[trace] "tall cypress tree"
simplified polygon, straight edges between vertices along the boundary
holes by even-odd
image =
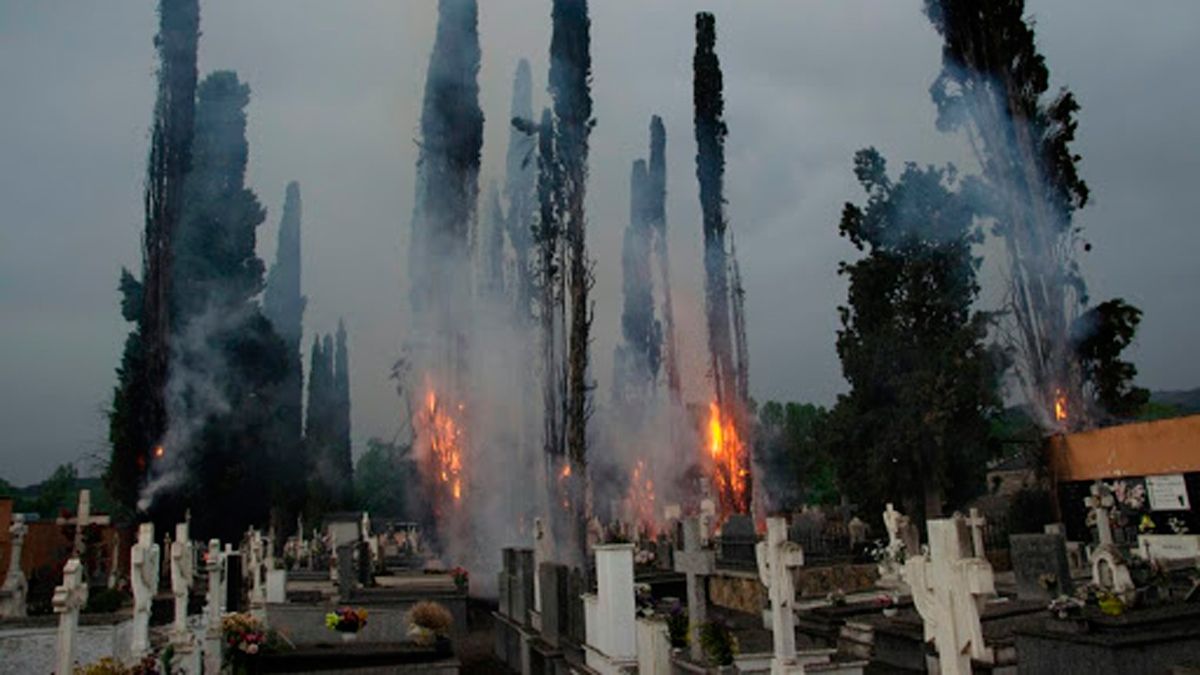
[[[650,182],[645,159],[633,162],[630,181],[630,223],[624,234],[622,264],[623,309],[621,319],[623,343],[616,347],[614,355],[614,383],[613,396],[616,403],[631,406],[621,414],[644,411],[653,390],[661,363],[662,327],[655,315],[650,249],[652,232],[649,216],[649,194]]]
[[[335,441],[331,460],[336,470],[339,483],[340,508],[349,508],[353,499],[351,421],[351,408],[347,336],[344,321],[339,319],[336,337],[334,360],[334,397]]]
[[[725,247],[727,224],[724,209],[724,144],[728,131],[724,118],[723,75],[715,48],[716,36],[714,15],[702,12],[696,15],[696,47],[694,57],[694,122],[697,145],[696,167],[703,218],[706,322],[710,356],[710,369],[719,411],[732,422],[742,442],[728,447],[724,451],[738,454],[732,461],[723,461],[716,467],[718,483],[728,487],[720,491],[722,515],[749,512],[752,490],[749,469],[746,399],[742,396],[744,379],[735,356],[735,330],[739,327],[738,311],[731,311],[731,290],[728,273],[729,259]],[[735,299],[733,310],[740,310],[740,296]],[[739,337],[736,341],[740,355],[744,342]],[[745,483],[742,490],[731,489],[737,483]]]
[[[191,503],[205,508],[195,510],[194,530],[201,536],[236,537],[248,524],[265,525],[272,491],[261,489],[275,478],[271,461],[282,443],[292,437],[281,422],[280,403],[289,363],[287,346],[261,312],[255,298],[262,291],[264,265],[256,254],[256,230],[266,216],[254,193],[244,185],[248,153],[245,110],[251,90],[229,70],[210,74],[198,88],[193,169],[185,182],[183,215],[173,246],[175,282],[172,287],[173,349],[168,409],[171,422],[167,438],[167,471],[175,470],[178,460],[187,465],[188,481],[179,491]],[[163,513],[164,525],[181,514]]]
[[[199,33],[199,0],[159,0],[159,30],[154,40],[159,59],[158,82],[144,199],[145,224],[141,283],[125,270],[121,274],[122,312],[125,319],[138,325],[125,342],[110,418],[109,440],[113,450],[105,477],[110,494],[131,513],[136,508],[139,491],[152,459],[154,445],[160,443],[167,427],[165,392],[168,371],[170,324],[169,305],[172,238],[180,218],[184,177],[190,169],[197,74],[196,62]]]
[[[661,117],[653,115],[650,125],[650,152],[648,168],[647,205],[647,216],[653,232],[654,247],[658,263],[663,297],[664,361],[667,385],[672,402],[678,405],[681,401],[680,377],[676,347],[670,273],[666,210],[666,188],[667,172],[665,151],[666,147],[666,131]]]
[[[494,181],[489,186],[480,253],[481,276],[479,284],[481,295],[491,303],[500,303],[506,296],[505,268],[505,254],[504,245],[507,226],[499,191]]]
[[[303,441],[303,359],[301,343],[303,332],[303,315],[307,302],[301,291],[301,227],[302,207],[299,183],[293,181],[287,185],[278,236],[276,259],[268,274],[263,296],[263,312],[286,344],[288,364],[287,378],[281,387],[279,403],[281,438],[274,457],[276,488],[273,503],[282,507],[276,523],[277,532],[289,532],[297,514],[302,510],[305,492],[303,488],[307,462]]]
[[[515,261],[514,266],[513,293],[518,324],[526,324],[533,315],[534,276],[532,254],[534,221],[537,208],[535,189],[536,173],[536,140],[532,135],[514,125],[510,129],[510,134],[506,157],[506,175],[503,193],[508,205],[506,220],[507,233],[513,249]],[[520,59],[515,73],[509,119],[533,121],[532,79],[529,61]]]
[[[563,195],[563,233],[566,245],[566,263],[569,309],[567,357],[566,448],[571,462],[581,469],[586,463],[587,439],[586,428],[590,410],[588,374],[589,348],[592,311],[589,296],[593,281],[591,265],[587,255],[585,209],[589,136],[593,126],[591,90],[590,23],[587,0],[554,0],[552,8],[552,39],[551,43],[550,92],[554,102],[556,156],[561,168]]]

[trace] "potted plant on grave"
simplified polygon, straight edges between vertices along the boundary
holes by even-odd
[[[339,633],[343,642],[349,642],[355,640],[359,631],[367,625],[368,611],[362,608],[342,607],[325,615],[326,627]]]
[[[460,566],[457,566],[450,571],[456,589],[461,593],[467,593],[469,586],[469,571]]]
[[[1048,609],[1054,617],[1060,620],[1066,620],[1081,617],[1085,602],[1079,598],[1065,595],[1060,595],[1048,604]]]
[[[410,626],[408,634],[413,643],[424,646],[436,645],[439,652],[449,651],[449,634],[453,624],[453,616],[447,608],[439,603],[431,601],[422,601],[413,605],[408,614],[408,619]]]
[[[96,662],[87,665],[74,668],[73,675],[171,675],[169,655],[162,663],[153,656],[147,656],[132,666],[127,666],[117,659],[110,657],[105,657]]]
[[[718,673],[732,673],[734,657],[738,650],[737,640],[727,624],[720,620],[710,620],[701,627],[700,634],[700,643],[709,664],[716,667]]]

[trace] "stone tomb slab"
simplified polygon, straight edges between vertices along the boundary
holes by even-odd
[[[1019,598],[1025,600],[1041,600],[1048,601],[1060,595],[1070,595],[1074,590],[1064,537],[1060,534],[1015,534],[1010,536],[1010,550]]]

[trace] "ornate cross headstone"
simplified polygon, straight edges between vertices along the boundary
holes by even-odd
[[[1113,540],[1109,512],[1114,504],[1114,499],[1110,491],[1102,483],[1098,482],[1091,486],[1089,496],[1085,498],[1084,503],[1094,517],[1097,530],[1099,546],[1103,547],[1113,545]]]
[[[187,627],[188,595],[193,583],[194,569],[193,545],[190,539],[189,524],[185,522],[176,525],[175,541],[171,545],[170,551],[171,565],[171,585],[174,598],[174,620],[171,633],[172,641],[177,644],[190,643],[191,634]]]
[[[803,673],[803,666],[799,664],[796,658],[793,605],[795,597],[794,569],[804,565],[804,552],[799,544],[789,541],[787,521],[782,517],[767,518],[767,539],[756,544],[756,557],[760,580],[766,586],[770,600],[774,651],[771,666],[772,675]]]
[[[674,570],[686,574],[687,588],[687,603],[689,623],[692,633],[689,643],[691,658],[699,662],[703,655],[698,633],[706,620],[707,599],[705,589],[705,577],[713,573],[715,566],[715,556],[713,551],[703,549],[701,543],[701,523],[698,517],[689,517],[683,521],[684,539],[684,550],[674,555]]]
[[[983,639],[981,617],[987,598],[995,595],[994,578],[991,566],[985,559],[974,557],[969,543],[966,522],[960,517],[928,521],[929,555],[910,555],[905,564],[905,577],[911,588],[914,603],[923,620],[926,641],[933,640],[939,654],[940,672],[944,675],[959,675],[970,673],[972,658],[991,662],[992,654]]]
[[[55,613],[59,615],[59,622],[57,640],[56,673],[74,673],[77,646],[76,642],[78,629],[79,613],[86,603],[88,596],[88,586],[84,577],[82,564],[78,558],[71,558],[63,569],[63,584],[55,588],[52,602]]]
[[[205,562],[205,569],[208,579],[207,599],[205,619],[206,623],[204,659],[206,673],[220,673],[222,658],[222,635],[221,626],[225,596],[225,561],[219,540],[212,538],[209,542]]]
[[[84,533],[86,528],[92,525],[107,525],[111,524],[111,517],[104,515],[92,517],[91,512],[91,497],[90,490],[84,489],[79,492],[76,516],[68,518],[58,518],[56,522],[59,526],[70,525],[75,527],[72,557],[82,558],[85,546],[84,539]]]
[[[159,584],[159,577],[161,553],[160,547],[154,540],[154,527],[152,523],[142,523],[139,528],[138,539],[131,551],[131,578],[134,600],[134,611],[132,633],[131,654],[138,659],[150,650],[149,633],[149,625],[152,601]]]
[[[0,618],[16,618],[26,616],[26,595],[28,587],[27,581],[21,568],[21,561],[24,539],[28,530],[23,515],[15,514],[9,529],[11,539],[10,558],[7,572],[0,590]]]
[[[1136,588],[1123,553],[1114,543],[1109,515],[1110,510],[1114,504],[1114,499],[1108,487],[1098,481],[1090,487],[1090,495],[1085,500],[1085,504],[1094,516],[1099,543],[1091,557],[1092,571],[1092,583],[1098,587],[1116,595],[1126,602],[1131,602],[1136,596]]]

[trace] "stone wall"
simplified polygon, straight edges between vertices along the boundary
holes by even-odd
[[[847,564],[827,566],[798,568],[795,572],[797,596],[803,598],[823,597],[839,588],[844,594],[864,591],[873,588],[878,579],[877,565],[851,565]],[[709,601],[714,605],[741,612],[759,615],[766,605],[767,593],[756,574],[733,572],[722,572],[708,578]]]
[[[57,628],[57,621],[42,620],[23,622],[18,625],[7,622],[0,626],[0,673],[52,673],[55,667]],[[128,619],[113,620],[105,619],[93,624],[84,616],[81,620],[77,640],[77,661],[81,664],[89,664],[107,656],[125,659],[129,658],[129,647],[132,637],[132,621]]]

